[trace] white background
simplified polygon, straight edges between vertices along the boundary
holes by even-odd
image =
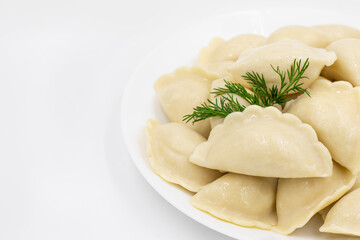
[[[342,11],[357,14],[356,1],[321,1],[304,1],[292,3],[288,1],[193,1],[189,0],[173,1],[158,0],[114,1],[0,1],[0,240],[96,239],[200,239],[213,240],[230,239],[195,222],[174,208],[158,195],[143,178],[132,163],[124,145],[121,133],[120,114],[121,98],[125,85],[130,79],[131,73],[144,56],[170,34],[195,22],[217,15],[261,7],[294,5],[323,7],[332,6]],[[141,101],[141,96],[134,96],[134,101]]]

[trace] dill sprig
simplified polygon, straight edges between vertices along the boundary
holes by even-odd
[[[279,67],[275,68],[271,65],[271,68],[279,75],[280,79],[280,89],[275,84],[268,88],[264,76],[254,72],[254,71],[246,73],[243,77],[250,85],[251,89],[254,93],[259,98],[261,102],[263,107],[270,106],[277,104],[281,105],[291,100],[286,96],[290,93],[294,93],[298,92],[305,93],[310,96],[308,91],[302,88],[303,82],[299,83],[300,79],[308,78],[305,76],[303,76],[304,73],[309,66],[309,59],[307,58],[303,65],[301,60],[297,61],[296,58],[290,68],[286,71],[281,71]],[[288,76],[289,82],[286,81],[286,76]]]
[[[225,96],[221,96],[221,98],[217,98],[216,97],[215,102],[208,99],[207,98],[207,102],[203,103],[199,106],[198,106],[193,109],[195,111],[191,114],[183,116],[183,121],[189,122],[189,121],[193,120],[193,123],[199,121],[204,120],[210,117],[218,116],[222,118],[224,118],[231,113],[237,111],[242,112],[246,107],[245,105],[241,105],[238,101],[239,100],[232,95],[228,94]]]
[[[310,96],[309,92],[305,89],[302,88],[303,83],[298,81],[307,77],[303,75],[306,70],[309,66],[309,59],[307,58],[303,64],[301,60],[295,59],[293,63],[287,71],[281,71],[279,67],[274,68],[271,64],[271,68],[276,72],[280,79],[280,87],[274,84],[270,87],[267,86],[266,81],[263,75],[253,71],[252,72],[248,72],[242,77],[249,83],[252,93],[239,83],[230,82],[225,80],[225,88],[217,88],[210,94],[214,94],[216,98],[215,101],[208,100],[199,106],[195,107],[193,113],[184,116],[183,121],[187,122],[192,121],[193,123],[212,117],[218,116],[224,118],[231,113],[237,111],[241,112],[247,107],[239,103],[238,99],[233,96],[236,95],[242,98],[251,105],[258,105],[262,107],[272,106],[276,104],[281,105],[289,101],[288,94],[291,93],[305,93]],[[287,76],[288,82],[286,79]]]

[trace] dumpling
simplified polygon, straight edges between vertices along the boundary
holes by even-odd
[[[319,212],[319,213],[324,221],[326,217],[331,208],[333,207],[335,203],[334,203],[325,208],[320,211]],[[360,175],[356,176],[356,180],[354,185],[352,187],[347,193],[349,193],[360,188],[360,176],[358,176]]]
[[[278,225],[272,229],[282,234],[289,234],[306,224],[310,219],[314,215],[320,210],[337,200],[347,192],[352,186],[354,184],[355,178],[350,172],[338,164],[334,163],[333,173],[332,176],[324,178],[312,178],[290,179],[280,179],[278,184],[276,204],[278,219]]]
[[[217,88],[224,88],[225,86],[225,80],[229,82],[232,82],[231,77],[223,77],[225,78],[218,79],[213,81],[211,87],[211,92],[212,92]],[[223,123],[224,119],[225,118],[217,117],[211,117],[210,120],[211,129],[212,129],[219,124]],[[229,94],[232,95],[241,105],[248,106],[249,106],[249,103],[241,97],[235,94]],[[215,94],[210,93],[210,100],[214,102],[218,97],[215,97]],[[249,89],[248,92],[251,92]]]
[[[224,40],[218,37],[213,39],[208,46],[202,49],[199,54],[198,61],[200,65],[207,65],[215,62],[228,61],[236,61],[242,52],[247,49],[263,45],[266,39],[262,36],[254,34],[243,34],[234,37],[227,41]]]
[[[209,93],[212,80],[215,80],[215,76],[207,73],[202,69],[198,67],[186,68],[188,67],[181,67],[171,74],[166,74],[162,76],[156,81],[154,86],[161,105],[168,118],[173,122],[182,122],[184,115],[190,114],[193,112],[193,108],[205,102],[209,97]],[[210,131],[210,123],[209,119],[192,124],[191,122],[187,123],[188,126],[201,134],[205,137],[207,137]]]
[[[349,83],[342,81],[336,82],[332,82],[325,80],[317,80],[308,90],[311,96],[311,98],[304,94],[299,97],[295,100],[288,102],[284,108],[284,112],[293,114],[300,118],[303,122],[312,126],[318,135],[319,139],[329,150],[333,159],[350,170],[355,175],[360,174],[360,88],[353,88]]]
[[[332,80],[344,80],[350,82],[354,86],[360,86],[360,39],[344,39],[334,42],[325,48],[328,50],[335,52],[337,56],[337,59],[333,65],[324,68],[321,74],[326,77]]]
[[[294,26],[288,26],[282,27],[272,33],[268,38],[266,42],[267,43],[271,43],[280,41],[285,40],[297,40],[307,45],[318,48],[323,48],[327,46],[330,42],[331,41],[329,35],[324,32],[318,29],[313,27],[302,26],[298,26],[292,25]]]
[[[360,38],[360,31],[356,29],[349,26],[343,25],[331,24],[327,24],[329,25],[318,25],[313,27],[321,31],[322,31],[328,35],[330,41],[333,42],[341,39],[348,38]]]
[[[335,203],[333,203],[331,204],[325,208],[323,209],[322,209],[318,212],[323,220],[325,220],[326,217],[331,208],[333,207]]]
[[[249,84],[242,76],[246,75],[247,72],[256,72],[263,75],[268,86],[276,85],[279,89],[281,81],[279,75],[272,69],[271,64],[274,68],[279,67],[281,71],[287,71],[294,62],[295,59],[302,60],[303,64],[308,57],[310,65],[303,75],[307,77],[298,82],[303,83],[302,87],[305,88],[309,87],[319,76],[321,71],[325,65],[328,66],[332,65],[336,59],[335,53],[326,51],[326,50],[318,48],[314,48],[297,41],[282,41],[251,49],[243,53],[239,58],[236,63],[229,67],[230,72],[234,75],[234,81],[241,83],[245,87],[250,88]],[[288,75],[286,79],[288,80]]]
[[[360,189],[358,189],[348,194],[338,201],[334,206],[328,213],[325,220],[324,225],[320,228],[320,232],[336,233],[354,236],[360,236],[360,203]]]
[[[263,45],[265,41],[265,37],[259,35],[251,34],[243,34],[238,36],[234,37],[227,41],[226,41],[221,38],[217,37],[211,40],[208,46],[202,49],[199,53],[198,60],[198,64],[202,67],[213,73],[218,74],[218,77],[230,75],[227,71],[227,67],[234,63],[242,52],[247,49]]]
[[[199,191],[201,187],[213,181],[223,175],[219,171],[203,168],[193,164],[188,161],[188,158],[193,151],[198,145],[206,140],[205,138],[185,125],[180,123],[170,123],[161,125],[158,121],[153,120],[149,120],[146,127],[147,137],[147,145],[148,153],[151,165],[154,171],[164,179],[169,182],[178,184],[190,191],[195,192]]]
[[[220,219],[239,225],[249,227],[256,227],[264,229],[269,229],[277,223],[277,219],[275,207],[275,203],[277,183],[277,179],[273,178],[265,178],[242,175],[232,173],[228,173],[205,187],[196,194],[190,201],[193,206],[203,211],[207,212]]]
[[[282,114],[277,108],[273,107],[262,108],[255,105],[251,105],[242,112],[235,112],[230,114],[225,118],[224,123],[217,126],[211,131],[208,141],[202,143],[198,146],[190,157],[190,162],[204,167],[242,174],[267,177],[288,178],[315,177],[326,177],[331,175],[332,171],[332,160],[329,152],[323,144],[318,141],[315,131],[308,125],[303,123],[295,116],[291,114]]]

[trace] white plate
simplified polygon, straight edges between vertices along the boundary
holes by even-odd
[[[198,23],[187,29],[180,31],[166,40],[145,59],[135,72],[123,95],[122,112],[122,120],[124,137],[130,154],[135,164],[147,181],[153,186],[156,191],[175,207],[190,217],[206,226],[231,237],[238,239],[250,239],[254,240],[267,239],[277,240],[286,239],[335,239],[326,234],[319,233],[318,229],[322,222],[316,216],[306,227],[289,236],[282,236],[272,232],[251,228],[244,228],[215,218],[192,207],[188,201],[191,197],[189,193],[174,185],[164,181],[152,171],[147,158],[144,128],[146,121],[150,118],[158,120],[163,123],[168,122],[156,98],[153,86],[154,82],[160,75],[171,72],[177,68],[185,65],[190,66],[194,64],[199,50],[208,44],[209,40],[216,36],[227,38],[243,33],[255,33],[267,36],[276,29],[282,26],[295,24],[300,25],[331,24],[329,23],[345,24],[360,29],[359,23],[360,17],[325,10],[290,8],[276,8],[272,9],[262,9],[251,11],[238,12],[224,16],[220,16]]]

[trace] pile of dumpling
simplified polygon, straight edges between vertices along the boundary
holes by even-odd
[[[190,201],[193,206],[226,221],[243,226],[271,230],[281,234],[289,234],[303,226],[319,211],[323,213],[324,223],[319,231],[354,236],[360,236],[360,147],[360,70],[360,31],[344,25],[323,25],[310,27],[300,26],[285,26],[272,33],[268,38],[252,34],[239,35],[229,40],[215,38],[199,52],[197,66],[177,68],[173,73],[161,76],[155,83],[155,89],[160,103],[171,123],[160,124],[157,120],[149,120],[146,127],[148,154],[153,170],[166,181],[180,185],[195,194]],[[295,59],[304,61],[308,58],[310,64],[304,75],[302,87],[308,90],[311,97],[305,94],[288,95],[293,99],[283,106],[262,108],[248,103],[237,95],[239,102],[247,106],[244,111],[231,113],[225,118],[215,117],[191,124],[182,121],[184,115],[193,113],[193,108],[215,97],[210,93],[212,89],[224,86],[224,80],[240,83],[245,87],[250,86],[241,76],[253,71],[264,75],[268,86],[280,84],[279,76],[272,70],[271,65],[285,71],[290,68]]]

